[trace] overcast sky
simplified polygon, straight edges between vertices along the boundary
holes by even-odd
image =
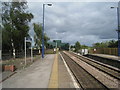
[[[117,6],[117,2],[96,2],[79,2],[75,3],[71,2],[67,3],[67,2],[58,2],[54,3],[51,3],[54,5],[51,7],[46,5],[45,10],[45,33],[49,36],[51,40],[58,39],[64,41],[62,42],[67,42],[71,44],[73,44],[77,41],[78,41],[82,44],[89,45],[90,47],[93,43],[110,40],[114,39],[117,40],[117,32],[115,31],[117,28],[117,22],[116,9],[110,9],[111,6]],[[42,23],[42,4],[44,3],[38,2],[29,2],[28,4],[29,10],[34,16],[34,20],[33,18],[32,23]],[[33,35],[35,34],[31,26],[30,35],[34,36]]]

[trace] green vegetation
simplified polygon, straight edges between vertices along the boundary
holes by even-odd
[[[89,47],[90,46],[82,45],[81,44],[81,49],[88,49]]]
[[[47,47],[47,48],[51,49],[56,48],[57,45],[57,49],[58,47],[61,51],[61,49],[64,50],[69,50],[69,43],[64,43],[60,40],[53,40],[53,42],[50,42],[49,40]]]
[[[35,43],[35,47],[39,48],[38,47],[40,48],[42,43],[42,25],[38,23],[39,24],[35,23],[33,24],[35,33],[34,37]],[[50,38],[44,33],[44,42],[45,46],[47,46],[47,42]]]
[[[93,48],[117,48],[118,46],[118,41],[112,40],[108,41],[99,43],[95,43],[93,44]]]
[[[54,50],[52,49],[47,49],[46,51],[45,49],[45,54],[54,54]]]
[[[71,45],[71,48],[75,48],[75,50],[71,49],[76,52],[77,52],[81,49],[87,49],[100,48],[117,48],[118,46],[118,41],[112,40],[104,42],[98,42],[93,44],[92,47],[84,45],[81,45],[79,41],[76,42],[75,45]]]
[[[31,20],[33,17],[33,15],[27,11],[26,12],[27,6],[27,2],[20,2],[19,0],[16,2],[3,2],[2,5],[3,9],[2,13],[3,11],[2,18],[3,25],[2,36],[2,41],[3,39],[2,48],[4,50],[11,50],[15,49],[20,50],[24,49],[24,37],[29,36],[28,34],[29,28],[28,24]]]
[[[27,65],[25,67],[25,62],[23,58],[21,58],[17,59],[19,58],[7,60],[3,61],[2,62],[3,65],[15,65],[16,69],[19,69],[20,70],[31,65],[33,62],[32,63],[31,58],[28,57],[27,60]],[[40,59],[42,57],[39,55],[35,55],[37,56],[33,57],[34,62]]]
[[[69,43],[65,43],[65,44],[61,46],[61,49],[65,50],[69,50]]]
[[[75,52],[79,52],[77,51],[81,48],[81,44],[77,41],[75,44]]]
[[[81,49],[88,49],[89,47],[90,46],[83,45],[82,46],[78,40],[75,44],[76,45],[71,45],[70,49],[71,47],[71,51],[72,50],[76,52],[77,52]]]

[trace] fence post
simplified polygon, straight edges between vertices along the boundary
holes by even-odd
[[[2,60],[2,50],[0,50],[0,60]]]
[[[31,44],[31,60],[33,63],[33,57],[32,46],[32,42]]]
[[[25,38],[25,67],[26,65],[26,36]]]

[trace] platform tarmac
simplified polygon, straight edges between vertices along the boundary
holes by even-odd
[[[65,64],[65,63],[59,54],[59,53],[55,54],[49,54],[45,55],[45,58],[43,59],[38,60],[35,62],[30,66],[26,68],[25,69],[18,72],[17,73],[6,80],[2,82],[2,88],[73,88],[77,87],[75,85],[75,80],[73,80],[73,78]]]

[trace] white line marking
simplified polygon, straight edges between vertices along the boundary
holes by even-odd
[[[80,88],[75,79],[73,75],[68,66],[60,52],[59,53],[64,63],[66,68],[67,68],[67,70],[70,75],[73,82],[75,88]]]

